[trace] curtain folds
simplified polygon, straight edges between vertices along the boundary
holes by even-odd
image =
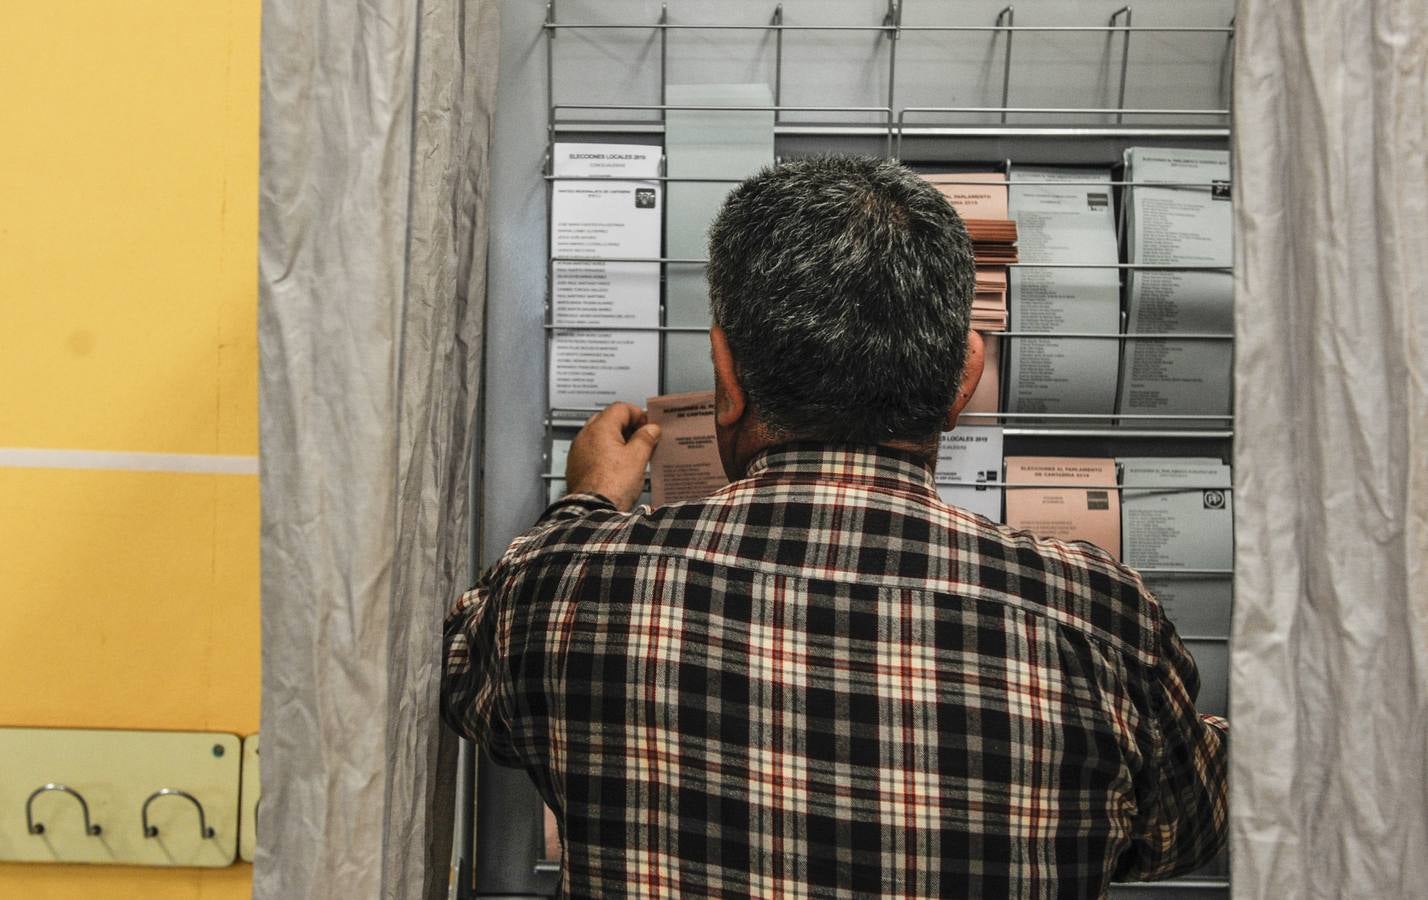
[[[263,792],[253,893],[259,898],[444,897],[448,874],[454,748],[439,722],[440,626],[447,604],[464,585],[468,566],[468,491],[480,376],[486,271],[488,161],[499,48],[499,6],[496,0],[373,0],[360,4],[264,0],[260,220],[260,387],[262,502]]]
[[[1421,895],[1428,876],[1428,380],[1428,5],[1419,0],[1242,0],[1238,9],[1234,93],[1237,262],[1236,584],[1232,668],[1232,860],[1235,895],[1246,897],[1401,897]]]

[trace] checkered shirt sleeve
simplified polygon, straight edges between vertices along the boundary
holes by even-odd
[[[707,500],[623,513],[597,495],[572,495],[556,503],[455,606],[447,622],[443,713],[452,727],[481,743],[502,763],[525,768],[561,821],[563,892],[575,895],[708,896],[1102,896],[1111,880],[1160,878],[1197,868],[1224,843],[1227,727],[1195,711],[1196,665],[1140,577],[1094,547],[1034,538],[938,501],[929,469],[911,457],[884,449],[793,446],[766,454],[741,479]]]

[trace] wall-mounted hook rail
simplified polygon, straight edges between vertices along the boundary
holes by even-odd
[[[899,122],[908,114],[967,114],[1001,112],[1024,114],[1049,115],[1109,115],[1119,113],[1127,115],[1148,116],[1177,116],[1181,115],[1194,116],[1228,117],[1231,111],[1224,108],[1206,109],[1156,108],[1138,108],[1126,109],[1099,107],[1003,107],[964,106],[960,107],[907,107],[899,112]]]
[[[914,25],[896,24],[886,19],[880,24],[860,25],[748,23],[698,23],[624,22],[612,23],[590,22],[547,22],[543,27],[552,33],[562,30],[770,31],[845,32],[879,32],[890,35],[911,32],[946,32],[951,33],[1002,32],[1073,33],[1103,34],[1129,31],[1139,33],[1190,33],[1223,34],[1234,32],[1233,26],[1128,26],[1000,25]]]
[[[893,157],[901,159],[904,136],[908,133],[1007,137],[1054,136],[1065,137],[1226,137],[1228,133],[1227,125],[1186,126],[1128,126],[1123,124],[1042,126],[1012,124],[986,125],[957,125],[913,124],[908,122],[908,117],[937,115],[956,116],[1001,114],[1004,124],[1007,114],[1043,116],[1117,116],[1122,121],[1125,116],[1200,117],[1229,119],[1230,109],[1136,108],[1081,107],[941,106],[937,107],[905,107],[896,113]]]
[[[156,800],[165,796],[176,796],[186,799],[192,803],[197,810],[200,836],[204,839],[215,838],[216,830],[207,824],[205,812],[203,805],[196,797],[186,791],[179,789],[162,788],[150,794],[143,804],[141,811],[141,822],[145,838],[156,838],[159,834],[158,826],[149,825],[149,807]]]
[[[1148,33],[1204,33],[1213,34],[1233,32],[1233,26],[1118,26],[1114,25],[1096,26],[1029,25],[1016,26],[1009,23],[1005,25],[978,26],[974,25],[903,25],[900,30],[904,32],[949,32],[953,33],[998,32],[1075,33],[1089,33],[1094,34],[1127,32]]]
[[[887,23],[872,25],[790,24],[720,23],[716,24],[680,23],[655,22],[651,23],[635,23],[631,22],[611,23],[583,22],[579,23],[549,22],[543,27],[552,32],[563,30],[623,30],[706,31],[785,31],[889,33],[893,27]]]
[[[83,818],[85,833],[91,836],[99,836],[103,831],[99,824],[91,822],[90,811],[87,802],[80,792],[66,785],[57,783],[48,783],[33,791],[27,799],[25,807],[28,833],[35,835],[45,834],[45,825],[41,822],[35,821],[33,814],[33,805],[36,799],[41,795],[48,792],[59,792],[67,794],[75,798],[81,806]]]
[[[656,127],[661,127],[668,111],[741,112],[772,112],[776,123],[781,112],[844,113],[873,113],[881,117],[883,121],[880,125],[866,125],[861,127],[873,129],[875,134],[884,139],[887,153],[891,155],[894,127],[892,107],[860,106],[830,106],[770,105],[749,106],[739,105],[673,105],[665,103],[655,104],[598,104],[558,103],[551,106],[548,127],[549,141],[553,143],[555,131],[559,125],[568,124],[558,118],[561,110],[603,111],[659,112],[661,121]],[[613,123],[602,123],[600,127],[609,128]]]

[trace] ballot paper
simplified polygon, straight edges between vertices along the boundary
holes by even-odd
[[[976,265],[976,279],[972,313],[972,326],[976,331],[1004,330],[1006,326],[1007,263],[1017,261],[1017,224],[1008,218],[1008,198],[1005,174],[998,172],[973,171],[926,173],[921,176],[938,189],[962,218],[972,239]]]
[[[962,413],[963,421],[969,425],[990,425],[995,423],[1000,406],[1001,339],[994,335],[984,336],[984,368],[980,379],[972,395]]]
[[[939,446],[935,479],[939,496],[947,504],[971,511],[994,521],[1001,521],[1002,491],[997,485],[1001,480],[1003,435],[1001,427],[965,425],[942,435]]]
[[[1126,179],[1139,183],[1131,189],[1127,212],[1128,262],[1135,264],[1229,267],[1232,263],[1232,211],[1229,187],[1229,160],[1227,151],[1130,147],[1126,152]],[[1207,414],[1222,416],[1230,414],[1232,346],[1228,340],[1129,340],[1123,353],[1118,411],[1129,414]],[[1227,334],[1233,332],[1233,277],[1228,271],[1168,271],[1131,269],[1127,277],[1127,332],[1151,334],[1198,333]],[[1193,186],[1145,186],[1145,182],[1188,183]],[[1225,425],[1224,419],[1209,419],[1194,424]],[[1126,419],[1122,425],[1144,427],[1144,423]]]
[[[1005,523],[1015,529],[1027,531],[1038,536],[1070,541],[1087,541],[1120,558],[1120,502],[1116,488],[1115,460],[1106,458],[1030,457],[1010,456],[1005,458],[1006,476]],[[1047,485],[1043,488],[1018,488],[1013,485]]]
[[[985,226],[988,231],[1006,231],[1009,225],[1011,243],[974,245],[974,252],[978,253],[971,325],[977,331],[1001,331],[1007,328],[1007,270],[1005,262],[1016,260],[1016,224],[1008,219],[1008,195],[1005,175],[1000,172],[973,171],[925,173],[921,176],[938,189],[968,224],[970,234],[975,222],[978,228]],[[997,420],[991,415],[1001,410],[1001,349],[998,337],[986,336],[986,359],[982,375],[966,411],[969,424],[991,424]],[[987,253],[1001,259],[1004,264],[988,264]]]
[[[561,257],[659,259],[663,203],[659,181],[649,180],[658,176],[661,150],[658,146],[558,142],[554,145],[551,217],[551,294],[553,331],[550,349],[551,406],[563,409],[599,408],[619,399],[634,402],[659,390],[659,344],[660,272],[659,263],[568,261]],[[649,328],[645,331],[605,331],[599,327]],[[596,178],[601,180],[559,180],[563,177]]]
[[[774,115],[771,109],[668,109],[665,119],[667,174],[673,179],[728,179],[724,181],[670,181],[666,222],[666,255],[672,259],[703,260],[707,255],[708,229],[735,183],[774,163]],[[666,267],[666,323],[671,326],[705,328],[712,324],[703,263],[670,262]],[[707,334],[671,331],[666,336],[664,389],[671,393],[706,390],[714,385]],[[749,84],[669,84],[665,102],[672,107],[772,107],[773,97],[767,83]]]
[[[560,838],[558,820],[553,810],[547,805],[544,809],[543,826],[543,847],[542,860],[552,862],[557,862],[561,859],[563,847]]]
[[[972,171],[968,172],[947,172],[925,173],[921,176],[935,186],[948,200],[963,218],[990,219],[1008,219],[1008,202],[1006,174],[996,171]]]
[[[1017,167],[1013,173],[1009,201],[1010,211],[1018,223],[1018,245],[1022,266],[1011,271],[1009,287],[1009,321],[1011,331],[1117,334],[1120,324],[1119,260],[1108,170],[1038,167]],[[1119,349],[1116,339],[1030,338],[1011,337],[1006,352],[1007,386],[1004,402],[1008,413],[1110,414],[1115,408]],[[1026,263],[1053,266],[1106,266],[1102,268],[1041,268]]]
[[[715,432],[713,391],[649,397],[646,404],[648,421],[661,427],[661,436],[650,461],[651,502],[656,506],[707,497],[728,483],[720,459]]]
[[[1182,636],[1225,638],[1229,635],[1233,555],[1233,510],[1230,467],[1213,458],[1123,458],[1118,461],[1122,475],[1123,562],[1133,567],[1146,569],[1142,576]],[[1174,574],[1158,570],[1220,570],[1225,574]]]

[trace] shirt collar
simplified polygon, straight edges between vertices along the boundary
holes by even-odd
[[[837,481],[894,482],[935,492],[935,482],[932,468],[921,458],[910,452],[879,445],[796,442],[779,445],[762,451],[751,460],[744,476],[750,478],[772,475],[815,475],[824,479]]]

